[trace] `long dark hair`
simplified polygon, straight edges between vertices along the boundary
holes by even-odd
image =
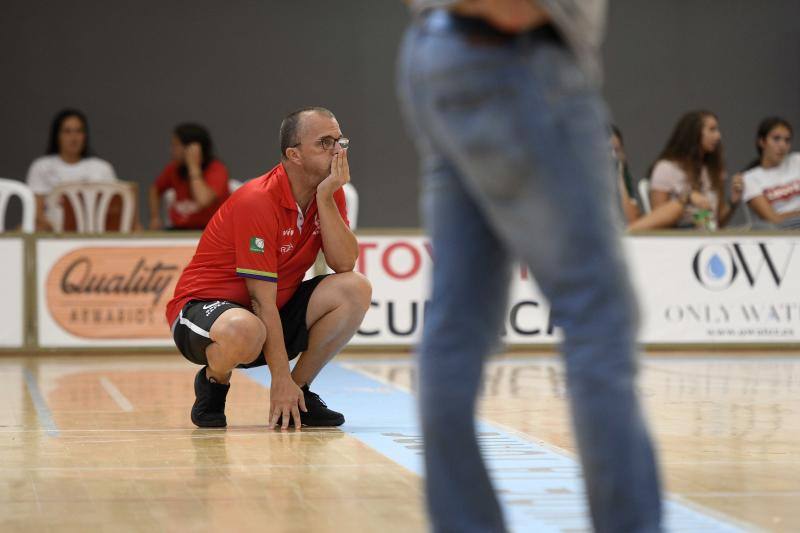
[[[48,155],[60,153],[59,140],[59,134],[64,121],[68,118],[75,117],[79,119],[82,123],[85,137],[84,145],[80,155],[82,159],[87,157],[92,154],[89,141],[89,129],[88,122],[84,113],[76,109],[67,108],[60,111],[56,114],[51,123],[50,133],[46,153]]]
[[[701,191],[701,174],[704,166],[707,170],[711,183],[717,194],[721,206],[724,199],[724,184],[723,180],[724,166],[722,143],[720,142],[712,153],[704,153],[701,145],[703,126],[706,118],[713,118],[718,120],[715,114],[706,110],[697,110],[684,114],[674,128],[665,147],[657,158],[656,163],[661,160],[668,160],[678,165],[687,175],[692,190]],[[650,169],[651,175],[655,162]]]
[[[760,142],[765,140],[775,127],[782,126],[789,130],[790,136],[793,136],[793,130],[791,124],[784,118],[776,116],[772,116],[762,120],[758,126],[755,145],[758,153],[758,157],[749,163],[745,169],[748,170],[761,166],[763,154],[763,149],[760,145]]]
[[[632,199],[635,196],[632,175],[629,168],[627,160],[622,163],[623,180],[628,194]],[[622,133],[618,126],[614,124],[610,124],[611,134],[619,139],[620,145],[624,148],[624,141]]]
[[[199,143],[202,153],[202,162],[201,166],[204,171],[215,158],[212,139],[207,129],[199,124],[193,123],[183,123],[178,125],[174,128],[173,133],[184,147],[193,143]],[[183,177],[187,177],[187,171],[184,163],[179,165],[179,172]]]

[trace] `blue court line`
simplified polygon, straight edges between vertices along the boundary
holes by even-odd
[[[515,533],[590,530],[580,467],[576,460],[486,422],[478,422],[478,433],[482,451],[504,511],[508,527]],[[342,430],[415,474],[423,476],[422,439],[417,419],[415,398],[410,394],[349,368],[347,363],[334,362],[327,366],[314,383],[314,391],[320,394],[330,407],[345,414],[346,422]],[[664,505],[666,531],[739,532],[741,528],[699,511],[678,501],[667,499]],[[269,383],[269,373],[266,367],[241,370],[253,380],[266,387]],[[360,360],[352,366],[371,363]]]
[[[49,409],[39,388],[37,380],[29,370],[25,368],[24,374],[26,385],[37,415],[40,426],[44,428],[47,435],[51,437],[55,437],[59,436],[59,431],[52,417],[52,413]]]

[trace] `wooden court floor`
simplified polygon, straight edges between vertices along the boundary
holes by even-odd
[[[341,355],[314,385],[331,408],[343,410],[348,422],[340,429],[279,432],[264,428],[268,397],[264,374],[236,372],[228,401],[227,430],[197,430],[188,419],[195,368],[177,354],[139,356],[117,355],[0,356],[0,531],[152,531],[401,532],[426,530],[419,462],[421,444],[415,424],[413,401],[414,364],[406,354]],[[648,355],[643,358],[640,387],[658,444],[665,486],[670,496],[669,528],[676,531],[800,531],[800,353],[726,355],[694,353]],[[586,530],[587,525],[566,411],[564,377],[557,357],[514,354],[493,359],[486,371],[479,429],[512,531]]]

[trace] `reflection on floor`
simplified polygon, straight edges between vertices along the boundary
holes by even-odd
[[[198,430],[189,422],[194,367],[173,354],[161,356],[0,357],[0,458],[0,531],[188,530],[329,531],[426,531],[421,485],[420,442],[413,405],[414,363],[405,355],[342,356],[322,374],[314,386],[332,408],[342,410],[348,418],[343,429],[273,432],[264,427],[268,398],[266,369],[238,373],[228,398],[228,430]],[[756,527],[774,531],[800,531],[800,369],[800,354],[726,357],[692,354],[653,356],[643,359],[640,386],[659,446],[666,487],[673,497],[668,506],[671,529],[728,531]],[[587,527],[566,410],[564,376],[556,357],[512,355],[495,359],[487,367],[483,391],[481,437],[513,531],[579,530]]]

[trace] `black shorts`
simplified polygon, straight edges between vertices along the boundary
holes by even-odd
[[[184,306],[174,324],[172,330],[174,342],[184,357],[195,364],[207,365],[206,349],[212,342],[209,332],[213,324],[223,312],[233,308],[246,308],[239,304],[224,300],[191,300]],[[308,331],[306,321],[307,308],[312,294],[316,287],[327,275],[322,275],[302,282],[291,298],[279,311],[285,346],[290,361],[308,348]],[[253,359],[250,363],[237,365],[242,368],[247,368],[266,365],[266,361],[263,352],[253,355]]]

